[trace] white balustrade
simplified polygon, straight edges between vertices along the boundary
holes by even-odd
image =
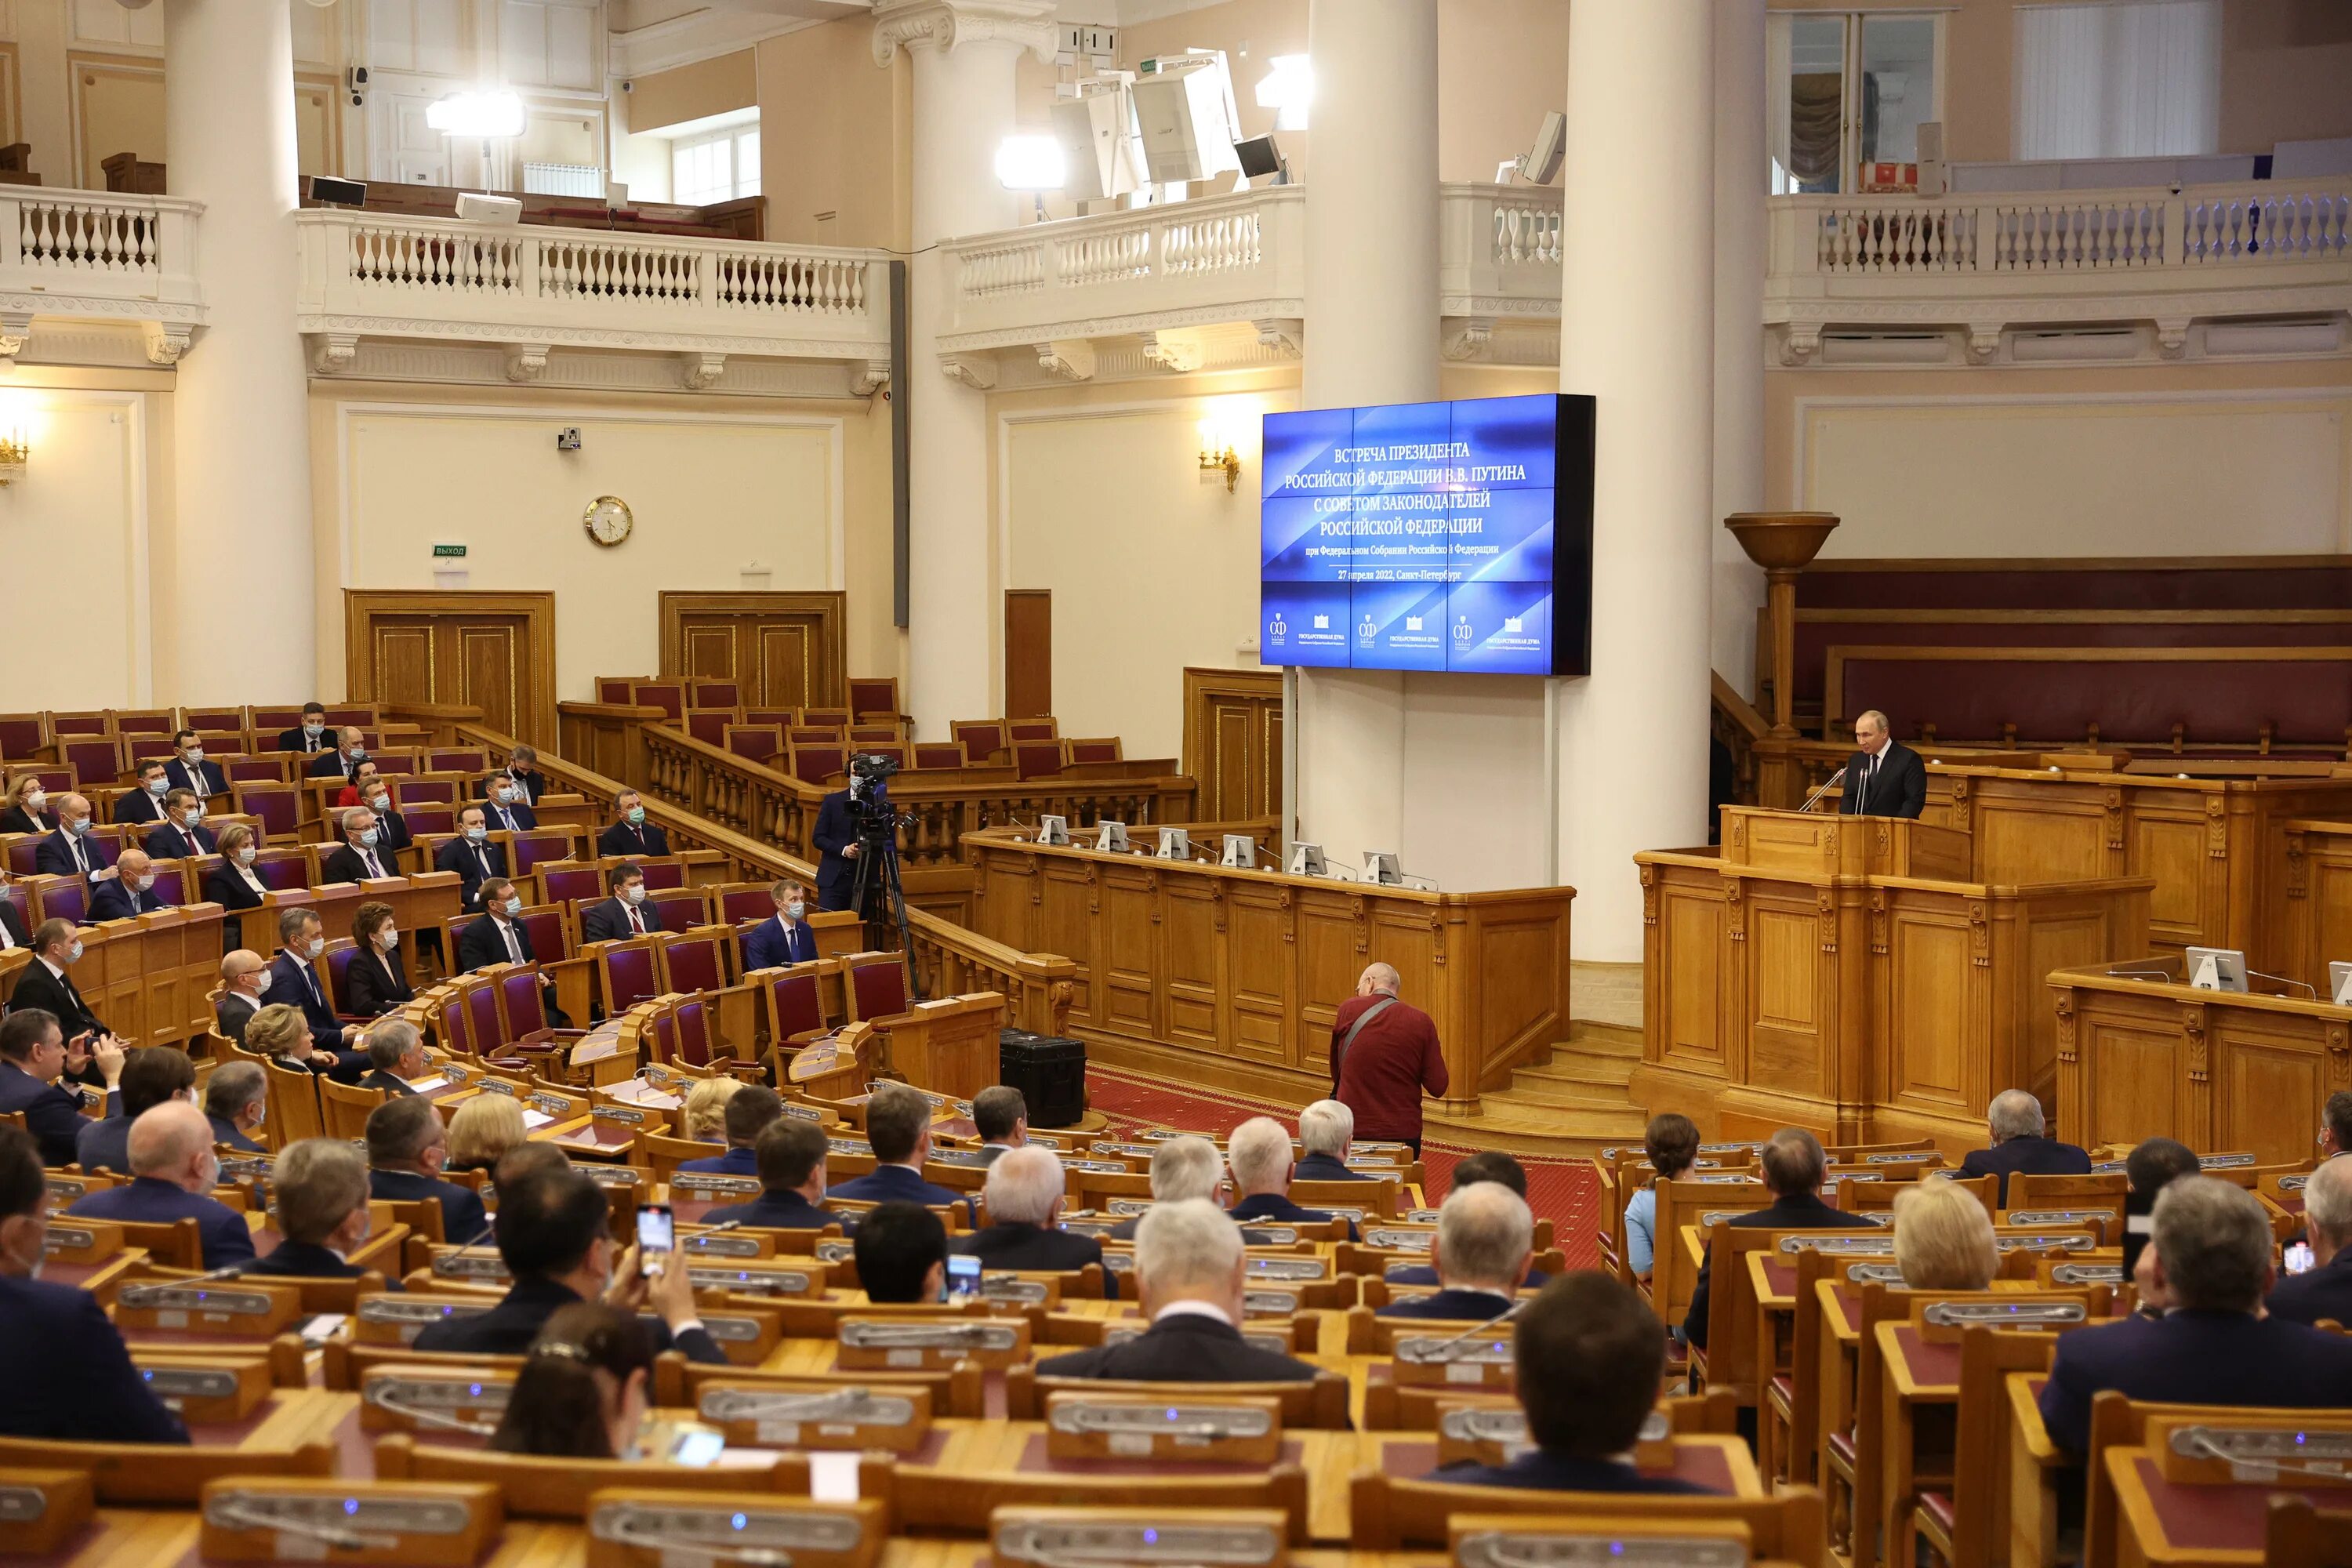
[[[0,185],[0,291],[38,291],[52,298],[57,314],[111,316],[185,322],[202,321],[192,265],[193,227],[202,204],[174,198],[86,191]]]
[[[658,333],[661,347],[820,357],[872,358],[888,352],[883,252],[654,236],[543,226],[496,228],[444,219],[306,209],[297,218],[304,266],[300,311],[305,331],[359,331],[376,335],[628,342],[604,334]]]

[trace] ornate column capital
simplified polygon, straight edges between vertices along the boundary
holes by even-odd
[[[1049,65],[1055,55],[1055,0],[876,0],[873,54],[877,66],[888,66],[901,48],[930,47],[945,53],[964,43],[1003,41],[1031,51]]]

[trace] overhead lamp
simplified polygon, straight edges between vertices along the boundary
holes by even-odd
[[[26,431],[20,427],[0,435],[0,488],[8,487],[26,475],[29,457],[29,439]]]
[[[525,129],[525,109],[520,97],[511,91],[462,91],[433,101],[426,108],[427,125],[448,135],[487,139],[520,137]]]
[[[1308,112],[1315,89],[1315,76],[1310,56],[1301,54],[1272,57],[1268,74],[1255,84],[1255,94],[1258,106],[1276,110],[1276,130],[1303,130],[1308,127]]]

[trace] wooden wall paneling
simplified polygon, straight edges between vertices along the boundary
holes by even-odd
[[[1433,919],[1433,991],[1457,997],[1471,1011],[1470,1029],[1457,1032],[1455,1038],[1483,1042],[1483,1062],[1465,1058],[1460,1066],[1477,1074],[1480,1092],[1507,1087],[1517,1067],[1569,1037],[1572,1023],[1559,1005],[1569,993],[1570,934],[1565,908],[1553,902],[1511,901],[1474,898],[1467,919]],[[1476,954],[1476,973],[1466,988],[1450,975],[1465,952]],[[1465,1100],[1466,1085],[1456,1073],[1449,1100]]]
[[[1716,873],[1682,867],[1643,867],[1645,887],[1645,1058],[1720,1076],[1729,1076],[1727,975],[1721,957],[1727,944],[1726,880]]]
[[[1201,783],[1200,813],[1203,821],[1228,821],[1278,816],[1282,807],[1282,681],[1279,668],[1234,669],[1187,668],[1184,671],[1183,770]]]
[[[745,705],[836,707],[846,702],[845,595],[838,591],[706,593],[667,591],[658,595],[661,676],[736,680],[741,688]]]
[[[2330,1092],[2327,1050],[2310,1030],[2277,1026],[2263,1018],[2230,1011],[2214,1015],[2208,1027],[2210,1142],[2196,1147],[2227,1151],[2252,1150],[2262,1163],[2298,1162],[2312,1158],[2312,1119],[2294,1117],[2288,1109],[2323,1105]]]
[[[1224,883],[1214,880],[1171,876],[1163,882],[1161,940],[1163,986],[1161,998],[1164,1037],[1171,1042],[1213,1051],[1232,1036],[1223,1000],[1228,993],[1225,933],[1227,916]]]
[[[1297,1051],[1287,1024],[1297,1006],[1296,897],[1289,887],[1231,883],[1224,899],[1228,973],[1225,987],[1225,1040],[1234,1053],[1263,1063],[1288,1063]]]
[[[1098,968],[1095,969],[1097,1014],[1103,1026],[1151,1038],[1162,1038],[1159,985],[1164,968],[1160,941],[1157,877],[1147,859],[1130,865],[1107,863],[1098,867]]]
[[[1072,1021],[1101,1025],[1100,988],[1094,981],[1099,971],[1095,880],[1090,864],[1063,858],[1039,859],[1042,899],[1037,910],[1036,943],[1026,951],[1050,952],[1072,957],[1081,966],[1074,979]]]
[[[2180,1088],[2185,1077],[2174,1030],[2156,1027],[2101,1010],[2093,1011],[2084,1019],[2084,1049],[2093,1086],[2085,1110],[2087,1135],[2094,1142],[2132,1145],[2149,1136],[2170,1135],[2197,1147],[2212,1147],[2183,1118]],[[2061,1104],[2063,1116],[2068,1100],[2062,1090]]]
[[[1040,589],[1006,589],[1003,595],[1004,673],[1003,713],[1008,719],[1049,716],[1053,714],[1053,635],[1051,590]]]
[[[485,725],[524,741],[551,749],[558,738],[554,668],[554,595],[551,593],[513,593],[482,590],[346,590],[346,690],[352,700],[386,703],[469,704],[483,710]]]

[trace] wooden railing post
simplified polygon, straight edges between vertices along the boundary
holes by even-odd
[[[1831,531],[1839,525],[1839,518],[1826,512],[1752,512],[1732,514],[1724,522],[1753,562],[1766,570],[1768,580],[1767,617],[1771,647],[1772,735],[1786,740],[1799,734],[1793,723],[1793,677],[1796,577],[1814,557]]]

